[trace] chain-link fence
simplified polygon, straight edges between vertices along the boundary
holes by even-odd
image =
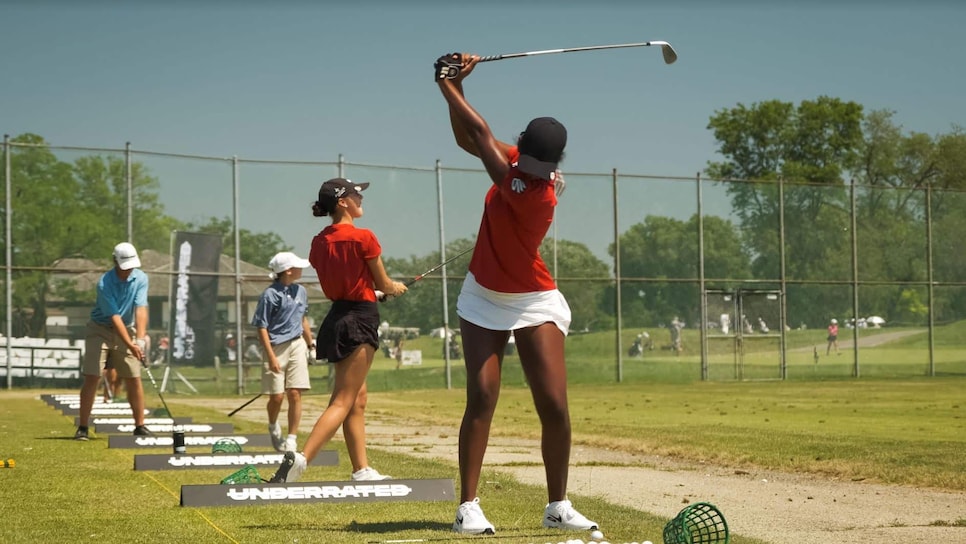
[[[571,379],[583,382],[785,379],[966,374],[966,255],[961,237],[966,230],[966,193],[948,189],[865,186],[851,183],[808,184],[785,180],[765,182],[610,173],[566,173],[566,189],[541,252],[575,315],[566,350]],[[327,224],[310,214],[321,181],[336,176],[372,182],[359,225],[377,233],[389,273],[400,279],[412,278],[473,244],[489,179],[482,170],[443,167],[402,167],[352,163],[339,156],[332,162],[210,157],[139,150],[53,146],[27,138],[5,139],[3,160],[4,236],[1,372],[8,386],[57,384],[76,378],[75,351],[55,352],[56,346],[78,347],[93,302],[95,281],[110,267],[111,248],[119,241],[132,241],[142,253],[143,267],[151,279],[150,328],[157,364],[170,362],[157,348],[170,333],[174,232],[215,232],[224,237],[213,333],[219,350],[209,363],[177,370],[219,392],[242,392],[257,382],[260,364],[250,319],[259,295],[268,284],[266,263],[273,252],[288,248],[306,257],[312,237]],[[370,388],[453,387],[463,382],[455,302],[468,262],[467,256],[418,281],[407,295],[383,305],[385,343],[370,375]],[[302,281],[309,287],[312,319],[318,324],[329,306],[308,269]],[[507,357],[507,379],[524,382],[511,345]],[[404,365],[395,357],[397,349],[408,354]],[[832,319],[841,327],[830,341]]]

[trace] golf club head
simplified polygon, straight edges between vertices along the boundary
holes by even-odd
[[[664,41],[653,41],[648,43],[651,45],[655,45],[660,46],[664,60],[666,64],[673,64],[677,59],[677,54],[669,43]]]

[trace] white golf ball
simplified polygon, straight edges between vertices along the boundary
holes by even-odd
[[[602,532],[598,530],[595,530],[590,533],[591,538],[595,540],[601,540],[605,537],[604,536]]]
[[[652,542],[648,540],[649,541],[645,541],[640,544],[653,544]]]

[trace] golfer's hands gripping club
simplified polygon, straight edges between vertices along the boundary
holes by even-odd
[[[408,291],[408,286],[402,282],[394,281],[392,283],[393,291],[390,293],[379,290],[375,290],[376,297],[379,302],[383,302],[399,296]]]
[[[436,81],[440,81],[446,79],[460,81],[469,75],[480,59],[479,55],[473,55],[465,53],[457,53],[455,52],[439,57],[434,64],[434,72]]]
[[[141,362],[142,366],[147,367],[146,348],[146,340],[143,338],[139,338],[135,340],[135,341],[131,350],[132,354]]]

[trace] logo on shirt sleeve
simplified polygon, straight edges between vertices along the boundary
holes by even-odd
[[[518,178],[514,178],[511,182],[511,190],[519,194],[526,190],[526,183],[522,179]]]

